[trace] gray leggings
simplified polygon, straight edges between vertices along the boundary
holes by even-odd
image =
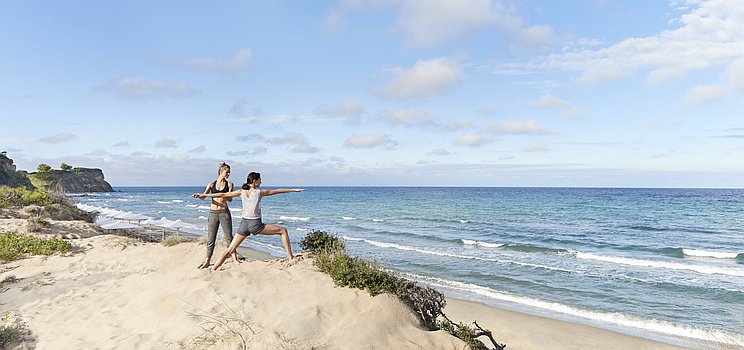
[[[222,226],[223,234],[228,246],[229,246],[233,238],[232,229],[232,217],[229,209],[223,209],[221,210],[211,210],[208,219],[208,225],[207,258],[211,260],[215,246],[218,226]]]

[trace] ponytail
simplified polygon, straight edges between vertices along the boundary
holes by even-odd
[[[251,172],[247,177],[245,185],[244,183],[241,188],[244,190],[248,190],[250,189],[250,185],[253,184],[254,181],[260,179],[260,173],[255,172]]]

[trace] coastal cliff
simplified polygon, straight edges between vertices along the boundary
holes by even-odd
[[[52,170],[45,172],[28,173],[28,176],[34,186],[43,188],[60,190],[67,193],[98,192],[112,192],[114,191],[110,184],[105,180],[104,175],[101,169],[83,168],[78,168],[67,170]]]
[[[32,189],[36,188],[60,190],[67,193],[96,192],[112,192],[114,191],[110,184],[106,181],[102,170],[93,168],[83,168],[79,167],[73,168],[68,166],[63,170],[53,170],[48,166],[42,171],[30,173],[22,170],[17,170],[12,160],[7,156],[6,152],[0,152],[0,186],[17,187],[24,187],[28,189]]]
[[[4,185],[11,187],[24,187],[27,189],[33,189],[34,187],[24,171],[17,171],[12,159],[8,158],[5,152],[0,152],[0,186]]]

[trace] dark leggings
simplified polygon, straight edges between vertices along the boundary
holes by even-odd
[[[207,252],[206,258],[211,260],[215,246],[218,226],[222,226],[223,234],[228,246],[229,246],[233,239],[232,228],[232,218],[229,209],[223,209],[221,210],[211,210],[208,219],[208,229]]]

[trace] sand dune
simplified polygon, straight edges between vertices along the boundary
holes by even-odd
[[[215,272],[196,269],[204,247],[191,242],[168,247],[117,236],[103,235],[74,241],[78,251],[68,256],[34,257],[3,265],[2,277],[12,274],[20,280],[3,293],[0,308],[17,312],[27,321],[39,348],[107,348],[118,349],[243,348],[243,342],[251,349],[312,348],[347,349],[353,348],[400,349],[438,348],[445,349],[462,349],[465,344],[444,332],[430,332],[420,329],[414,316],[394,297],[387,295],[370,297],[365,291],[335,287],[329,277],[314,270],[309,258],[287,267],[278,261],[251,261],[240,264],[227,263],[224,270]]]

